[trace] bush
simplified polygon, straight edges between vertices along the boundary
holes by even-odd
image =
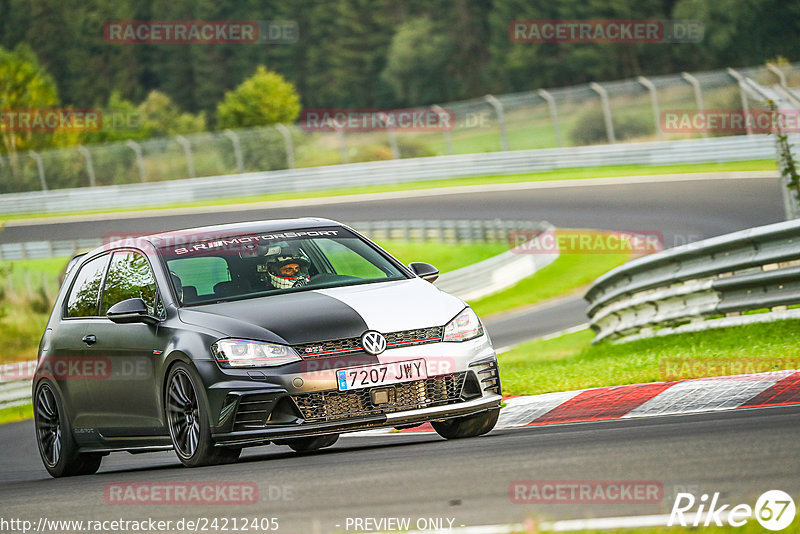
[[[393,154],[391,148],[386,145],[371,145],[360,145],[356,147],[348,148],[348,162],[352,163],[383,160],[389,160],[393,159]]]
[[[608,142],[603,111],[600,106],[593,106],[579,115],[573,128],[570,133],[570,137],[574,145],[586,145],[604,143]],[[651,117],[627,112],[612,113],[612,118],[616,140],[622,140],[649,135],[654,132]]]
[[[402,158],[427,157],[436,155],[435,151],[426,143],[419,139],[415,138],[405,138],[399,135],[398,140],[398,144]]]
[[[47,293],[45,287],[40,287],[28,300],[28,304],[31,310],[32,311],[37,314],[49,314],[52,308],[53,303]]]

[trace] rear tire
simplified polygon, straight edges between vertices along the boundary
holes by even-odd
[[[496,425],[499,415],[499,409],[492,409],[492,410],[474,415],[460,417],[439,422],[432,422],[432,426],[441,437],[448,439],[459,439],[479,436],[490,432]]]
[[[43,380],[37,385],[33,406],[38,449],[44,465],[50,476],[57,477],[87,475],[95,473],[100,467],[103,455],[98,453],[79,453],[77,445],[74,440],[70,423],[60,396],[53,384]]]
[[[292,439],[281,443],[287,445],[295,451],[298,452],[310,452],[318,450],[322,448],[332,446],[339,439],[339,434],[333,434],[329,435],[319,436],[313,437]]]
[[[237,460],[241,452],[241,447],[215,447],[210,433],[209,412],[202,390],[202,384],[188,365],[178,361],[171,369],[166,383],[165,396],[165,410],[172,444],[178,458],[185,467],[196,467],[232,463]]]

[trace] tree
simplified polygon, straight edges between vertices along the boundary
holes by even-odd
[[[388,54],[387,63],[380,77],[391,86],[396,97],[401,104],[408,105],[430,104],[449,100],[452,95],[448,82],[454,78],[447,73],[451,57],[455,52],[455,45],[444,31],[428,18],[422,17],[407,22],[400,26],[393,38]]]
[[[54,80],[39,63],[33,51],[27,45],[19,44],[12,52],[0,47],[0,111],[49,108],[59,104],[58,92]],[[52,134],[19,131],[4,125],[0,130],[2,134],[3,146],[7,153],[13,154],[17,151],[49,144]]]
[[[223,101],[217,106],[217,129],[261,126],[279,123],[290,123],[296,120],[300,112],[300,99],[293,85],[285,80],[281,75],[271,71],[267,71],[264,66],[259,66],[255,74],[246,80],[235,89],[226,93]]]
[[[165,94],[155,90],[150,92],[146,99],[138,106],[138,110],[141,115],[142,123],[142,129],[146,137],[165,136],[171,136],[180,134],[193,133],[204,131],[206,127],[205,113],[201,112],[195,116],[190,113],[182,113],[179,107]]]

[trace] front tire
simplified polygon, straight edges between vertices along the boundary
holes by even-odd
[[[180,362],[171,368],[167,381],[165,393],[165,409],[170,435],[175,452],[182,464],[187,467],[196,467],[236,462],[241,452],[241,448],[215,447],[211,437],[209,421],[209,411],[202,395],[201,384],[188,365]]]
[[[33,405],[37,442],[41,458],[46,469],[51,476],[56,477],[86,475],[95,473],[99,468],[102,461],[102,454],[92,453],[78,453],[78,447],[73,438],[71,426],[62,401],[59,394],[53,385],[46,380],[37,385]]]
[[[433,429],[442,437],[448,439],[459,439],[479,436],[490,432],[496,425],[499,415],[499,409],[493,409],[486,412],[473,415],[460,417],[438,422],[432,422]]]

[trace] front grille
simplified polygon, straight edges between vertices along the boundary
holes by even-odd
[[[453,374],[436,376],[431,378],[387,386],[349,391],[334,390],[296,395],[292,397],[307,422],[318,422],[339,420],[353,417],[389,413],[455,403],[461,401],[461,393],[467,371]],[[372,389],[388,389],[394,389],[394,399],[387,404],[376,405],[372,403],[370,393]]]
[[[360,338],[347,338],[316,343],[311,343],[296,345],[293,348],[302,356],[308,358],[347,352],[361,351]]]
[[[335,355],[345,353],[362,351],[360,337],[357,337],[294,345],[293,347],[303,358],[311,358]],[[443,326],[415,329],[384,334],[387,344],[387,349],[408,346],[412,346],[440,342],[444,332]]]
[[[386,334],[387,347],[404,346],[412,346],[436,342],[440,342],[443,336],[444,327],[433,327],[429,328],[417,329]]]

